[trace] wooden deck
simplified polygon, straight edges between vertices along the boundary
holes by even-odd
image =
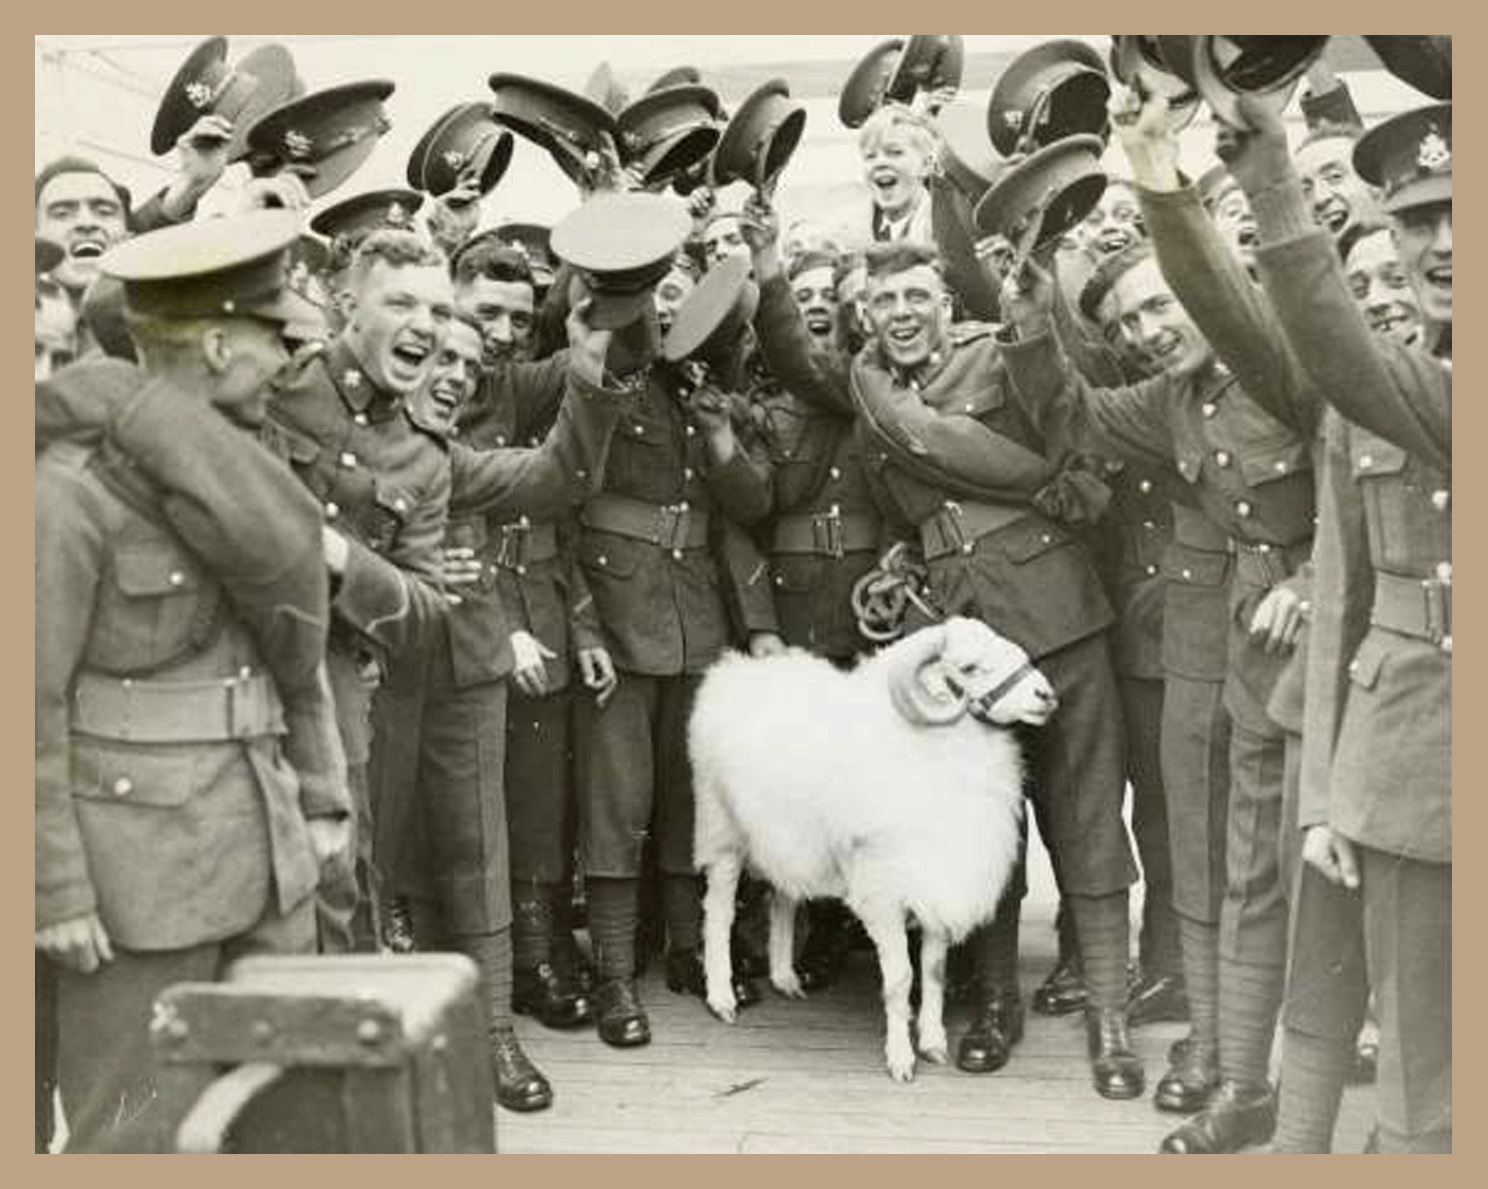
[[[1134,1032],[1148,1075],[1149,1095],[1126,1103],[1101,1100],[1090,1085],[1079,1017],[1048,1019],[1029,1013],[1026,1036],[1003,1071],[981,1077],[923,1063],[913,1084],[891,1083],[882,1065],[882,1019],[873,954],[855,953],[842,983],[805,1002],[788,1002],[769,992],[732,1027],[712,1019],[699,999],[670,994],[653,966],[640,988],[652,1023],[653,1042],[641,1049],[615,1050],[601,1044],[591,1029],[561,1034],[519,1017],[521,1042],[556,1086],[553,1108],[530,1116],[497,1111],[498,1147],[509,1153],[1150,1153],[1178,1120],[1153,1108],[1149,1090],[1164,1070],[1166,1050],[1187,1025],[1155,1024]],[[1034,871],[1024,915],[1021,972],[1026,996],[1054,965],[1053,894],[1046,872]],[[1363,1146],[1373,1110],[1373,1088],[1351,1088],[1346,1095],[1334,1150],[1357,1153]],[[950,1008],[947,1028],[953,1049],[971,1009]]]

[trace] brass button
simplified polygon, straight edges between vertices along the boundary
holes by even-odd
[[[1268,555],[1272,550],[1272,545],[1266,542],[1260,542],[1255,547],[1256,552],[1262,555]]]
[[[499,447],[503,447],[507,444],[507,440],[505,434],[496,434],[494,441],[495,446]]]
[[[525,514],[519,516],[517,523],[520,528],[525,529],[530,528],[531,524],[530,518]]]
[[[775,585],[779,586],[783,586],[783,577],[777,574],[774,578]]]
[[[1145,567],[1145,573],[1149,576],[1155,576],[1158,572],[1158,567],[1154,564],[1149,563]]]
[[[961,547],[962,554],[969,555],[973,553],[975,547],[973,542],[964,542]]]
[[[1360,456],[1359,460],[1359,465],[1361,469],[1368,469],[1372,467],[1374,461],[1372,455],[1367,453]]]
[[[1217,405],[1212,402],[1204,402],[1201,406],[1201,413],[1206,418],[1211,418],[1215,416],[1217,412]]]
[[[684,468],[683,475],[684,475],[684,479],[689,481],[693,479],[695,474],[694,469],[689,466]]]
[[[1181,577],[1186,581],[1191,581],[1193,576],[1192,572],[1190,568],[1183,568],[1181,571]]]
[[[1149,519],[1142,522],[1142,526],[1145,530],[1152,531],[1157,527],[1154,521]]]
[[[402,497],[397,497],[393,502],[394,511],[403,512],[407,511],[407,501]]]
[[[369,423],[369,418],[365,412],[357,412],[353,418],[355,424],[361,427],[366,427]]]
[[[683,555],[683,550],[674,548],[672,551],[672,556],[674,560],[682,561]]]
[[[633,431],[636,436],[643,436],[644,432],[644,426],[638,424],[633,426]]]
[[[339,462],[342,467],[348,469],[354,469],[357,465],[358,460],[356,455],[350,451],[340,453]]]
[[[1222,450],[1217,450],[1214,457],[1217,465],[1221,467],[1228,467],[1232,461],[1232,457],[1229,452]]]
[[[520,576],[525,576],[527,569],[524,565],[520,564],[515,567],[515,572]]]
[[[112,788],[113,793],[117,796],[123,797],[128,795],[133,789],[132,781],[128,777],[122,776],[114,781]]]
[[[596,559],[597,564],[602,567],[607,565],[607,559],[606,555],[598,555]]]
[[[173,570],[168,575],[168,581],[171,586],[176,587],[182,586],[185,580],[185,575],[180,570]]]
[[[1274,465],[1274,469],[1279,473],[1285,473],[1288,469],[1289,465],[1286,460],[1277,460]]]
[[[975,405],[969,403],[964,406],[964,412],[968,414],[972,414],[975,410]]]
[[[1449,560],[1437,563],[1435,570],[1438,580],[1445,582],[1450,582],[1452,578],[1452,564]]]
[[[688,424],[685,429],[686,436],[690,437],[695,436],[696,430],[692,424]]]
[[[1431,494],[1431,502],[1434,508],[1438,511],[1446,511],[1450,503],[1450,492],[1445,489],[1438,489]]]
[[[1042,533],[1040,536],[1041,543],[1046,544],[1052,543],[1052,536],[1047,533]]]
[[[829,475],[833,480],[837,480],[841,478],[841,469],[835,465],[829,468]]]
[[[1442,651],[1449,656],[1452,652],[1452,638],[1450,634],[1443,637],[1440,646]]]
[[[689,510],[689,503],[685,500],[681,500],[677,506],[678,511],[685,512]]]
[[[1139,481],[1138,486],[1139,491],[1144,494],[1151,492],[1153,485],[1151,481],[1144,478]]]
[[[340,513],[339,505],[332,501],[325,503],[324,509],[327,519],[334,519],[338,517]]]
[[[1252,514],[1253,508],[1250,502],[1244,499],[1236,501],[1235,508],[1237,515],[1243,518],[1247,518]]]

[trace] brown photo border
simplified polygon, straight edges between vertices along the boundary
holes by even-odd
[[[7,1065],[0,1102],[0,1129],[10,1185],[72,1184],[111,1189],[155,1189],[209,1179],[213,1189],[259,1188],[266,1176],[293,1182],[348,1178],[359,1189],[400,1188],[413,1175],[452,1184],[540,1178],[545,1186],[655,1189],[665,1183],[705,1184],[711,1189],[744,1184],[760,1177],[851,1179],[853,1189],[895,1185],[926,1173],[909,1169],[905,1157],[836,1156],[829,1170],[814,1157],[784,1157],[767,1171],[714,1156],[631,1157],[621,1165],[606,1157],[526,1157],[493,1166],[444,1157],[435,1171],[422,1164],[416,1174],[393,1162],[345,1156],[358,1167],[332,1170],[315,1156],[280,1157],[274,1167],[239,1161],[210,1167],[149,1157],[99,1164],[27,1158],[23,1129],[32,1097],[30,1071],[32,1000],[17,974],[3,983]],[[1470,795],[1455,804],[1454,832],[1467,844],[1461,890],[1467,911],[1455,973],[1456,1047],[1464,1077],[1455,1086],[1468,1117],[1450,1161],[1404,1166],[1373,1163],[1321,1167],[1289,1160],[1280,1165],[1208,1164],[1197,1170],[1169,1161],[1045,1157],[941,1157],[933,1174],[951,1180],[995,1178],[1106,1189],[1200,1182],[1207,1187],[1326,1179],[1397,1187],[1403,1181],[1482,1183],[1481,1136],[1472,1122],[1485,1090],[1476,1084],[1485,1031],[1474,997],[1478,977],[1488,977],[1488,958],[1478,949],[1474,905],[1483,890],[1485,865],[1475,861],[1475,844],[1483,838],[1484,794],[1471,794],[1474,778],[1488,766],[1488,715],[1475,615],[1459,608],[1467,667],[1456,683],[1454,707],[1469,733],[1456,747],[1457,771]],[[34,18],[54,32],[93,32],[124,27],[136,32],[236,26],[307,33],[346,29],[393,34],[412,32],[411,9],[323,0],[320,4],[261,2],[247,10],[212,11],[173,1],[105,6],[86,0],[53,11],[22,3],[6,12],[7,26]],[[605,4],[592,0],[567,0],[560,13],[569,31],[610,28],[618,33],[781,31],[830,32],[845,28],[899,28],[904,6],[864,0],[848,5],[835,0],[809,8],[783,0],[751,0],[742,9],[713,5]],[[1468,56],[1457,90],[1474,118],[1483,112],[1484,75],[1474,59],[1485,43],[1459,9],[1427,12],[1367,2],[1294,3],[1248,5],[1227,11],[1271,32],[1331,26],[1349,29],[1409,26],[1450,30]],[[21,585],[0,580],[4,655],[11,657],[0,707],[0,753],[11,758],[8,784],[20,778],[25,725],[34,719],[19,684],[34,632],[34,590]],[[1066,27],[1113,26],[1115,6],[1076,0],[1051,13],[967,5],[916,6],[910,15],[943,18],[916,23],[966,29],[984,27],[1007,15],[1027,27],[1029,15],[1062,17]],[[23,426],[17,407],[3,442],[6,464],[0,472],[11,564],[17,567],[35,540],[25,513],[35,502],[25,482]],[[419,33],[543,33],[559,22],[553,8],[539,13],[487,6],[445,4],[438,10],[438,26]],[[5,894],[0,900],[7,936],[18,947],[24,904],[34,896],[21,882],[29,865],[20,831],[24,810],[14,802],[1,838]],[[1482,511],[1487,468],[1473,465],[1485,418],[1482,397],[1470,397],[1460,411],[1468,468],[1454,492],[1470,540]],[[1191,27],[1202,13],[1195,4],[1143,4],[1119,9],[1153,27]],[[1470,146],[1463,161],[1468,210],[1482,191],[1483,158]],[[1482,566],[1471,548],[1453,561],[1468,591],[1479,590]],[[1481,374],[1475,335],[1464,335],[1462,359],[1469,378]],[[17,66],[25,35],[16,28],[5,40],[5,56]],[[18,94],[24,71],[9,76],[15,126],[26,106]],[[1482,306],[1481,290],[1471,282],[1464,290],[1468,318]],[[4,239],[4,255],[13,258],[21,242],[18,235]],[[1473,120],[1465,144],[1484,144]],[[435,17],[427,5],[415,13],[421,22]],[[1469,255],[1484,252],[1469,236]]]

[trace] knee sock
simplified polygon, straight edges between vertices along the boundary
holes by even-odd
[[[490,932],[460,934],[455,937],[456,947],[477,965],[487,1005],[489,1029],[493,1035],[512,1028],[511,1004],[513,973],[512,946],[512,929],[506,928]]]
[[[998,989],[1018,990],[1018,955],[1022,898],[1010,889],[1004,893],[992,922],[977,929],[967,941],[974,949],[976,971],[983,995]]]
[[[639,885],[636,879],[591,877],[586,880],[589,927],[598,974],[601,979],[629,979],[634,977],[636,931],[639,915]]]
[[[1067,897],[1061,895],[1056,913],[1055,924],[1058,947],[1057,965],[1069,965],[1078,972],[1081,968],[1081,959],[1074,914]]]
[[[1128,914],[1128,892],[1124,891],[1098,896],[1070,894],[1067,898],[1080,948],[1084,980],[1091,1006],[1105,1010],[1122,1008],[1126,1001],[1130,926]]]
[[[519,969],[530,970],[552,961],[552,942],[555,928],[556,906],[561,888],[558,884],[533,880],[525,880],[512,883],[513,931],[514,965]]]
[[[1178,916],[1184,977],[1189,1006],[1192,1034],[1201,1042],[1213,1047],[1218,1045],[1218,942],[1219,932],[1217,924]]]
[[[669,951],[696,950],[700,947],[702,913],[701,896],[697,876],[666,874],[663,878],[664,915],[667,929]]]
[[[1250,1088],[1261,1088],[1269,1083],[1270,1056],[1284,985],[1285,971],[1283,966],[1245,964],[1220,956],[1219,1016],[1220,1063],[1224,1077]]]
[[[1353,1060],[1354,1044],[1352,1040],[1312,1036],[1288,1027],[1283,1033],[1282,1063],[1279,1090],[1279,1113],[1273,1148],[1277,1152],[1324,1154],[1331,1152],[1332,1139],[1348,1071]]]

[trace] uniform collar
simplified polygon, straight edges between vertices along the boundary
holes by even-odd
[[[402,403],[401,397],[378,388],[364,370],[343,338],[337,337],[325,353],[325,365],[332,381],[345,404],[355,412],[364,412],[375,419],[384,420],[390,417]]]

